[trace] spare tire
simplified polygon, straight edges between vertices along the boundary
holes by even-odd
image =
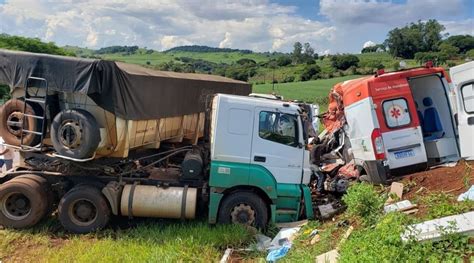
[[[58,154],[71,158],[82,159],[91,157],[96,150],[100,142],[100,131],[96,120],[93,115],[86,111],[81,109],[70,109],[61,111],[54,119],[51,125],[51,137],[53,145]]]
[[[18,99],[9,99],[0,110],[0,135],[8,145],[20,146],[22,130],[21,123],[22,121],[25,102]],[[33,131],[42,132],[43,128],[41,119],[30,117],[25,117],[24,129]],[[23,145],[34,146],[40,143],[41,136],[31,133],[25,133],[23,137]],[[43,109],[38,104],[33,106],[26,102],[26,109],[25,114],[32,115],[43,116]]]

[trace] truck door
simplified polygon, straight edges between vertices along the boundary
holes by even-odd
[[[454,86],[454,90],[456,95],[457,119],[459,138],[459,143],[461,151],[461,157],[469,159],[474,159],[474,61],[451,68],[450,73]]]
[[[257,107],[255,113],[255,123],[252,142],[251,164],[256,165],[261,165],[270,171],[278,183],[296,184],[300,184],[302,179],[304,149],[303,148],[303,141],[300,120],[297,115],[277,111],[274,109]]]

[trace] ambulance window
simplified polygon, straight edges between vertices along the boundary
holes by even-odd
[[[408,125],[411,121],[410,115],[408,109],[407,100],[403,98],[396,99],[390,100],[383,102],[383,107],[384,115],[386,123],[389,128],[395,128]]]
[[[474,113],[474,84],[472,83],[465,85],[461,88],[462,97],[464,105],[465,111],[468,113]]]
[[[286,114],[274,112],[263,111],[259,113],[259,136],[264,139],[283,144],[295,147],[298,145],[297,126],[298,123],[297,118],[295,115]]]

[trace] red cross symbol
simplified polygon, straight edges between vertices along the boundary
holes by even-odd
[[[390,112],[391,116],[394,118],[398,119],[401,115],[400,109],[394,107]]]

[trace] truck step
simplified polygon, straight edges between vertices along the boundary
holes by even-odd
[[[297,214],[297,211],[292,209],[277,209],[276,212],[276,214]]]

